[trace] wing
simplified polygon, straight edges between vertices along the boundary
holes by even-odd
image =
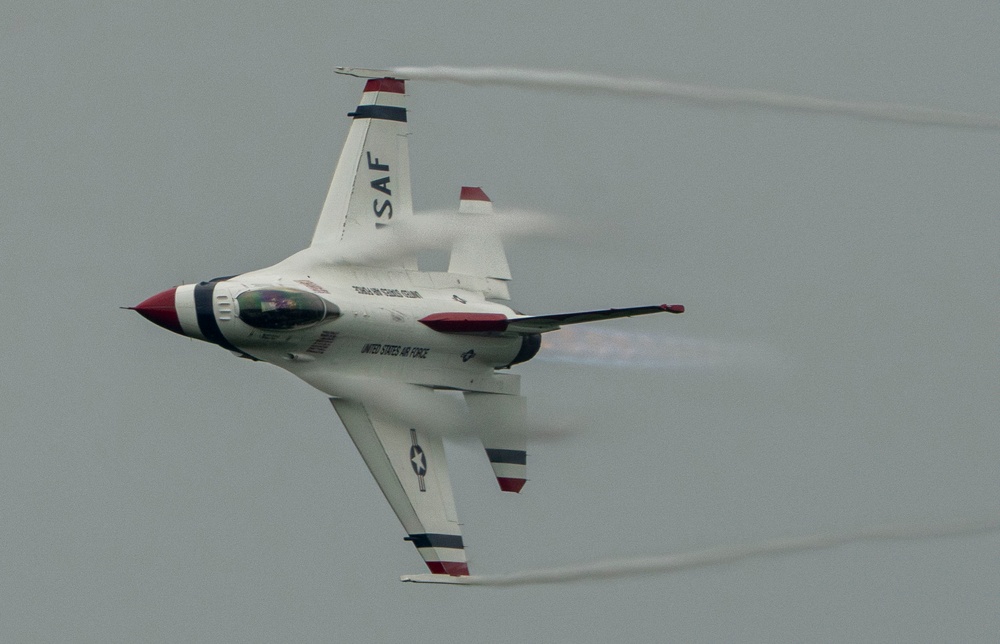
[[[557,330],[563,325],[573,324],[664,312],[679,314],[684,312],[684,305],[659,305],[557,314],[508,318],[502,314],[493,313],[455,312],[445,312],[428,315],[419,321],[434,330],[444,333],[485,333],[508,332],[523,334],[542,333]]]
[[[432,573],[456,576],[468,575],[469,571],[446,463],[442,439],[395,421],[360,402],[331,398],[333,405],[379,486],[407,533],[406,539],[414,544]]]
[[[380,230],[412,215],[412,202],[407,139],[407,116],[403,81],[390,78],[379,78],[367,80],[359,106],[351,113],[352,123],[333,177],[310,245],[334,246],[340,243],[368,243]],[[412,259],[396,260],[394,266],[415,269],[417,264]]]

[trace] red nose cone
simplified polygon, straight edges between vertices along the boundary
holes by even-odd
[[[184,333],[181,327],[175,305],[175,298],[176,286],[151,297],[134,307],[135,310],[148,320],[162,327],[179,334],[183,335]]]

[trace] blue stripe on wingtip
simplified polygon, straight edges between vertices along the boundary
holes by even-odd
[[[412,534],[404,539],[412,542],[416,548],[424,548],[433,547],[463,549],[464,545],[461,535],[436,534],[432,533],[426,533],[422,534]]]
[[[359,105],[355,111],[347,115],[355,119],[364,118],[387,120],[402,122],[407,122],[406,109],[402,107],[379,105]]]

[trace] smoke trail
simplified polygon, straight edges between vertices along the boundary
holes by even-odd
[[[730,367],[759,367],[778,364],[778,357],[766,348],[749,343],[723,342],[673,335],[626,332],[603,328],[568,327],[543,336],[541,349],[535,361],[591,366],[653,370],[708,369]]]
[[[452,583],[487,586],[509,586],[595,580],[675,571],[730,563],[754,557],[780,555],[801,551],[827,549],[859,541],[910,540],[963,536],[1000,530],[1000,520],[968,521],[939,524],[898,524],[872,528],[852,533],[836,534],[821,534],[796,538],[777,539],[753,545],[727,546],[657,557],[608,560],[562,567],[495,575],[482,575],[446,580],[434,579],[435,575],[414,575],[401,577],[402,581]]]
[[[1000,118],[988,115],[891,103],[845,101],[767,91],[680,83],[654,79],[630,78],[588,73],[487,67],[477,68],[435,66],[431,67],[397,67],[389,70],[391,74],[407,79],[456,82],[473,85],[495,85],[574,92],[609,93],[626,96],[676,99],[701,104],[729,106],[759,106],[795,111],[826,113],[915,124],[977,128],[1000,129]]]

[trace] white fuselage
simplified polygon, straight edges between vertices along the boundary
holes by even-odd
[[[510,317],[517,315],[510,307],[485,300],[481,291],[463,289],[463,277],[452,274],[351,267],[329,267],[306,275],[278,274],[267,269],[229,278],[176,288],[175,304],[183,334],[215,343],[248,357],[281,366],[332,396],[336,393],[328,382],[334,376],[385,377],[412,384],[441,388],[506,393],[504,379],[494,378],[493,370],[511,365],[521,352],[524,339],[516,334],[458,334],[437,332],[418,321],[432,314],[446,312],[495,313]],[[259,309],[260,292],[271,297],[284,293],[313,302],[321,300],[326,313],[298,328],[274,328],[256,323],[246,308],[249,300]]]

